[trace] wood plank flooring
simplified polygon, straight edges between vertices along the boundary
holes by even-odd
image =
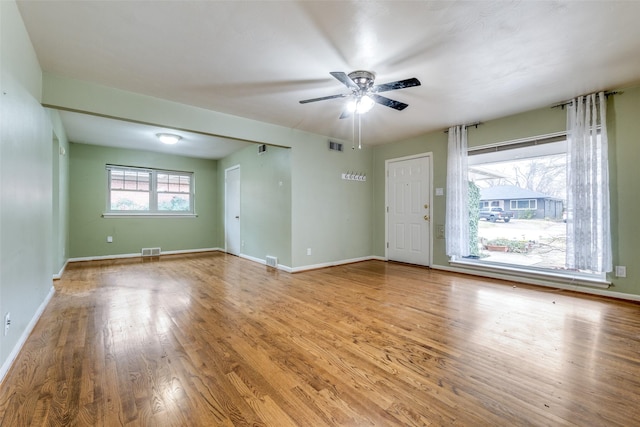
[[[640,421],[640,304],[378,261],[371,261],[296,274],[283,273],[221,252],[164,257],[153,260],[130,259],[71,264],[56,284],[56,292],[0,388],[0,426],[421,426],[425,425],[500,426],[637,426]]]

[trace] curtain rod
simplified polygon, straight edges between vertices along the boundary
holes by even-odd
[[[570,105],[573,103],[573,99],[569,101],[565,101],[555,105],[551,106],[551,108],[560,108],[564,109],[566,105]],[[605,97],[607,97],[624,93],[621,91],[610,91],[604,93]]]
[[[479,125],[481,125],[484,123],[480,122],[474,122],[476,123],[466,124],[468,125],[463,125],[465,128],[474,127],[477,129]],[[447,129],[443,131],[445,132],[443,133],[449,133],[449,130]]]

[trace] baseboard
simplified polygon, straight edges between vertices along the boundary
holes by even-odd
[[[0,385],[16,358],[36,324],[55,292],[55,288],[52,286],[48,294],[40,305],[11,352],[0,369]]]
[[[244,254],[239,254],[238,256],[244,259],[261,264],[266,266],[266,260]],[[280,264],[278,264],[277,267],[278,270],[281,270],[286,272],[291,273],[291,267]]]
[[[141,253],[131,253],[127,254],[119,254],[99,256],[86,257],[68,258],[67,263],[75,262],[92,261],[104,260],[113,259],[121,259],[130,258],[141,257]],[[225,251],[221,248],[202,248],[200,249],[177,250],[173,251],[162,251],[160,256],[167,255],[185,254],[194,253],[206,252]]]
[[[53,280],[59,280],[64,272],[69,262],[69,259],[67,259],[60,270],[57,274],[53,274]]]
[[[527,284],[554,288],[601,296],[634,301],[640,301],[640,295],[635,295],[612,291],[604,289],[582,286],[575,284],[557,282],[510,275],[479,270],[469,270],[461,268],[439,265],[432,265],[431,268],[451,272],[476,276],[492,278]]]
[[[378,256],[367,256],[357,258],[334,261],[330,262],[297,267],[293,268],[282,264],[278,264],[278,269],[288,273],[294,273],[330,267],[347,264],[355,263],[370,260],[388,261],[386,258]],[[264,265],[266,265],[266,260],[244,254],[238,254],[239,257]]]
[[[310,265],[296,267],[291,269],[291,272],[294,273],[324,268],[354,263],[371,260],[379,260],[386,261],[386,258],[377,256],[367,256],[363,257],[341,260],[335,261]]]

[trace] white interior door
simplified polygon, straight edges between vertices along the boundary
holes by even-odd
[[[388,203],[387,212],[387,258],[390,260],[426,266],[430,266],[431,258],[430,250],[431,246],[431,156],[424,156],[405,159],[391,160],[387,162],[387,197]]]
[[[240,167],[236,166],[225,170],[225,252],[235,255],[239,255],[241,246],[240,229]]]

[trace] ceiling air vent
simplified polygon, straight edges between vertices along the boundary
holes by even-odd
[[[258,153],[259,155],[263,154],[267,151],[267,147],[266,144],[262,144],[258,146]]]
[[[329,150],[341,152],[343,152],[343,144],[341,143],[330,141],[329,142]]]

